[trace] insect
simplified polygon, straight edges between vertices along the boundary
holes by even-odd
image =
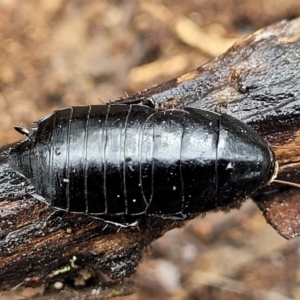
[[[272,150],[249,126],[230,116],[193,108],[158,110],[142,105],[130,105],[114,104],[110,105],[77,106],[59,110],[38,120],[36,128],[31,131],[20,128],[15,128],[27,138],[11,148],[9,161],[11,168],[25,176],[35,188],[35,193],[50,205],[63,210],[103,217],[114,216],[130,216],[151,215],[174,219],[186,219],[188,215],[231,206],[243,200],[257,189],[273,180],[277,173],[277,167]]]

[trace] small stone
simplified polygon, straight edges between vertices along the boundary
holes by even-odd
[[[57,281],[57,282],[54,283],[53,287],[57,290],[61,290],[63,287],[64,286],[62,282]]]

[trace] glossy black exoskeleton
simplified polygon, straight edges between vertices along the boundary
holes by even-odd
[[[202,213],[219,208],[227,207],[243,200],[261,186],[270,182],[276,171],[273,153],[265,142],[248,126],[230,116],[187,107],[183,110],[157,110],[141,105],[119,105],[115,104],[71,107],[57,111],[37,121],[37,127],[25,139],[10,150],[10,164],[12,168],[25,176],[35,188],[35,192],[51,205],[64,210],[100,216],[118,216],[153,215],[168,218],[179,218],[184,219],[190,214]]]

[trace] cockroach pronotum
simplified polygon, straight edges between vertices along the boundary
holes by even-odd
[[[54,207],[67,211],[87,214],[105,219],[110,216],[129,216],[150,215],[173,219],[186,219],[188,215],[207,212],[215,209],[229,207],[245,199],[260,187],[269,183],[276,177],[277,165],[272,150],[253,129],[240,121],[225,114],[219,114],[194,108],[156,110],[147,106],[111,104],[107,105],[78,106],[61,109],[36,121],[36,128],[31,131],[21,128],[15,128],[27,138],[10,149],[10,166],[29,180],[33,186],[38,197]]]

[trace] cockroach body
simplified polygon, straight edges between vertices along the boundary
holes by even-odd
[[[240,121],[230,116],[187,107],[182,110],[156,110],[147,106],[110,104],[106,105],[78,106],[59,110],[36,121],[37,127],[29,133],[21,130],[28,138],[11,148],[9,161],[11,168],[25,176],[34,187],[37,195],[56,208],[72,212],[82,213],[105,218],[111,216],[129,216],[150,215],[173,219],[185,219],[188,215],[202,213],[221,208],[229,207],[245,199],[257,189],[271,181],[275,174],[276,165],[273,152],[254,130]]]

